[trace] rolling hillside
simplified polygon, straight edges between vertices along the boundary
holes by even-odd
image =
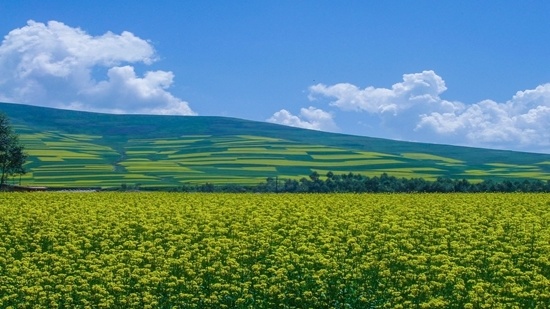
[[[22,177],[22,185],[68,186],[116,186],[139,183],[148,186],[176,186],[185,183],[223,183],[256,184],[269,177],[290,178],[307,177],[313,170],[322,175],[329,171],[339,174],[352,172],[372,176],[385,172],[398,177],[421,177],[431,180],[441,176],[477,181],[490,178],[499,179],[524,178],[550,180],[550,155],[396,141],[307,130],[267,123],[220,117],[186,116],[116,115],[61,110],[15,104],[0,103],[0,111],[9,116],[13,126],[29,154],[27,169],[29,173]]]

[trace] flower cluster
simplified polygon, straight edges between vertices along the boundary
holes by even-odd
[[[274,308],[384,308],[489,308],[498,306],[529,308],[543,307],[550,302],[550,196],[541,194],[230,194],[124,193],[41,193],[27,194],[5,193],[0,196],[0,308]]]

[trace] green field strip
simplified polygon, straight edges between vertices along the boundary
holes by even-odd
[[[150,162],[152,161],[147,158],[143,158],[137,157],[139,158],[126,158],[124,161],[118,162],[118,165],[120,165],[125,162]]]
[[[329,155],[333,154],[335,155],[343,153],[354,153],[351,151],[346,149],[332,148],[324,147],[326,148],[311,149],[307,149],[306,152],[310,155]]]
[[[367,157],[361,154],[354,153],[351,153],[347,154],[311,154],[312,159],[317,160],[348,160],[365,159],[369,159],[374,158],[372,157]],[[379,158],[380,157],[373,157],[375,158]]]
[[[123,161],[119,163],[119,165],[128,166],[128,165],[137,166],[142,166],[169,167],[173,167],[178,165],[177,162],[173,161],[154,161],[143,159],[132,159],[134,160]]]
[[[179,166],[159,166],[155,167],[147,166],[141,166],[125,165],[124,167],[126,168],[127,172],[132,173],[138,172],[143,173],[155,173],[160,172],[181,173],[190,172],[191,170],[190,168]]]
[[[215,137],[208,139],[208,141],[216,143],[221,142],[221,143],[226,142],[238,140],[244,140],[241,138],[239,138],[234,135],[229,135],[231,136],[221,136]]]
[[[55,163],[51,163],[42,165],[41,167],[48,168],[53,168],[74,167],[78,167],[99,166],[103,166],[107,167],[108,166],[113,167],[113,164],[112,164],[106,160],[99,161],[97,160],[91,160],[87,161],[83,160],[70,160],[66,162]]]
[[[498,167],[507,167],[505,168],[512,167],[517,167],[517,165],[501,163],[486,163],[485,165],[489,166]]]
[[[152,140],[150,143],[154,145],[170,146],[173,147],[178,146],[185,147],[193,143],[203,141],[203,139],[176,139],[174,140]]]
[[[124,174],[122,178],[127,179],[137,179],[152,180],[156,180],[159,178],[157,177],[148,175],[138,174],[134,174],[130,173],[128,174]]]
[[[74,134],[65,133],[61,136],[79,141],[90,141],[100,139],[102,138],[102,136],[96,135],[75,134]]]
[[[468,166],[464,164],[454,163],[437,162],[435,164],[439,166],[451,167],[455,167],[460,168],[460,167],[464,167]]]
[[[294,175],[292,174],[301,175],[307,175],[311,174],[312,171],[310,167],[304,166],[276,166],[277,174],[280,175]]]
[[[112,150],[108,152],[102,151],[87,151],[85,152],[91,155],[94,155],[98,157],[109,158],[111,159],[115,157],[119,158],[121,154],[113,150]]]
[[[401,157],[401,156],[390,154],[377,152],[361,151],[357,151],[353,152],[356,153],[366,156],[364,157],[372,158],[388,157],[397,158]]]
[[[488,170],[489,173],[493,175],[497,175],[510,174],[514,173],[519,174],[525,173],[526,174],[533,173],[540,174],[544,174],[544,172],[538,169],[514,169],[498,168],[500,169],[496,169]]]
[[[88,168],[95,167],[99,166],[107,168],[108,167],[112,168],[112,165],[108,164],[74,164],[69,163],[65,164],[52,164],[44,165],[38,168],[58,169],[65,168]]]
[[[102,158],[86,158],[78,157],[80,158],[75,157],[71,158],[65,157],[44,157],[40,156],[42,157],[34,157],[37,159],[44,162],[66,162],[69,164],[87,164],[104,163],[107,161]]]
[[[122,179],[128,175],[126,174],[92,174],[88,175],[72,175],[65,177],[61,178],[65,181],[69,181],[73,179],[82,179],[82,178],[99,180],[104,179]],[[59,180],[60,178],[58,175],[52,176],[51,175],[39,176],[34,175],[33,179],[38,180],[56,179]]]
[[[530,178],[542,180],[550,180],[550,174],[546,173],[536,172],[512,172],[508,173],[496,174],[494,175],[510,178]]]
[[[482,170],[477,169],[473,170],[465,170],[462,175],[475,176],[489,176],[493,174],[488,171],[489,170]]]
[[[35,173],[50,173],[54,174],[63,173],[77,173],[75,172],[87,174],[108,173],[110,174],[113,173],[117,174],[113,171],[113,167],[107,168],[96,168],[92,167],[88,168],[72,168],[68,167],[64,168],[52,168],[41,166],[32,170]]]
[[[178,152],[175,154],[183,154],[202,153],[222,153],[227,151],[227,147],[218,147],[211,145],[205,146],[207,145],[202,145],[200,146],[190,146],[184,149],[178,149]]]
[[[44,143],[42,139],[36,138],[35,134],[21,134],[20,133],[19,138],[22,143],[23,141],[25,146],[28,145],[33,145],[35,144],[40,145],[44,145]]]
[[[261,157],[267,157],[265,156],[273,157],[284,158],[288,156],[288,155],[275,152],[268,152],[270,151],[262,152],[231,152],[226,151],[222,152],[212,152],[211,156],[209,157],[215,157],[219,158],[226,157],[248,157],[252,156],[260,158]]]
[[[98,168],[91,167],[87,168],[74,168],[54,169],[38,168],[33,170],[35,174],[46,174],[50,175],[59,174],[63,175],[64,174],[76,174],[74,173],[82,174],[86,174],[109,173],[113,173],[113,169],[112,167],[108,169],[104,168]]]
[[[128,143],[125,148],[130,149],[139,149],[143,148],[147,149],[151,148],[152,149],[171,149],[187,147],[194,143],[187,143],[183,141],[177,141],[179,143],[172,142],[174,143],[159,143],[159,141],[155,142],[148,142],[140,143],[134,142],[132,143]]]
[[[495,167],[509,168],[516,169],[538,169],[538,167],[533,165],[519,165],[500,163],[488,163],[484,165]]]
[[[180,138],[185,139],[198,139],[196,138],[203,139],[207,139],[212,137],[212,135],[208,135],[194,134],[196,135],[190,134],[192,135],[181,135]]]
[[[227,148],[227,152],[230,153],[246,153],[263,152],[267,152],[268,150],[267,148],[263,147],[236,147],[232,148]]]
[[[199,147],[195,148],[183,149],[178,149],[178,151],[174,154],[169,156],[196,156],[200,154],[206,154],[210,153],[219,152],[219,150],[215,148],[209,147]]]
[[[275,146],[266,146],[266,148],[270,151],[277,152],[289,152],[302,153],[307,154],[307,150],[302,149],[294,147],[292,146],[294,145],[277,145]]]
[[[128,151],[128,150],[124,153],[128,156],[137,155],[144,155],[157,154],[158,152],[154,150],[150,150],[132,151]]]
[[[74,180],[73,183],[77,186],[85,186],[83,185],[90,186],[98,186],[102,187],[109,186],[119,186],[124,183],[125,179],[121,179],[117,181],[108,181],[102,182],[98,184],[96,181],[92,180]],[[66,185],[64,184],[57,184],[60,185]]]
[[[98,156],[85,153],[81,153],[67,150],[57,150],[43,149],[37,150],[31,149],[27,151],[29,155],[39,157],[58,157],[66,159],[72,158],[73,159],[86,158],[90,159],[91,157],[92,159],[101,158]]]
[[[242,145],[243,146],[251,146],[249,145],[258,146],[262,146],[260,147],[266,146],[266,145],[257,141],[253,140],[233,140],[235,141],[217,142],[216,141],[216,145],[219,147],[228,147],[237,146],[237,147]]]
[[[95,169],[82,170],[62,169],[56,170],[35,169],[33,172],[35,176],[54,176],[59,177],[65,175],[99,175],[116,174],[112,169],[110,170],[93,170]]]
[[[289,148],[297,149],[305,151],[313,150],[317,149],[321,150],[332,149],[340,149],[333,147],[324,145],[312,144],[305,145],[303,144],[298,144],[292,143]]]
[[[459,160],[451,158],[434,155],[430,154],[422,153],[401,153],[402,157],[409,159],[416,160],[425,160],[438,161],[442,161],[447,163],[451,163],[458,164],[464,163],[464,161]]]
[[[269,152],[263,153],[252,152],[248,153],[236,153],[223,152],[219,153],[212,153],[212,155],[206,158],[220,158],[218,159],[228,158],[251,159],[249,158],[262,159],[262,158],[269,159],[288,159],[289,156],[286,156],[282,154],[272,153]],[[306,158],[310,159],[310,157],[305,155],[292,155],[299,158]],[[200,157],[191,158],[194,160],[200,159]]]
[[[290,143],[287,141],[282,139],[276,138],[265,137],[251,138],[245,138],[241,136],[227,136],[223,137],[214,137],[209,140],[211,140],[216,142],[217,143],[241,143],[245,144],[254,143],[261,145],[264,145],[268,143],[276,144],[283,143]]]
[[[171,151],[176,151],[180,149],[167,148],[155,147],[132,147],[128,146],[124,148],[124,152],[127,154],[136,153],[134,154],[145,153],[157,153],[161,151],[166,151],[170,150]]]
[[[241,172],[245,172],[249,171],[256,172],[275,172],[278,170],[274,167],[258,167],[256,166],[252,167],[248,167],[245,166],[241,167],[222,167],[218,168],[221,170],[225,170]]]
[[[229,156],[225,155],[221,156],[217,156],[211,155],[213,156],[195,157],[191,157],[174,159],[170,158],[170,160],[182,163],[209,162],[214,162],[218,161],[222,162],[229,161],[234,161],[239,157],[233,156]]]
[[[293,145],[288,142],[282,141],[267,142],[269,141],[264,142],[257,140],[231,140],[233,141],[216,142],[216,145],[218,145],[226,147],[235,145],[237,146],[241,145],[245,146],[254,145],[269,147],[278,146],[291,145]],[[270,143],[268,144],[265,143]]]
[[[127,183],[136,183],[136,181],[127,180],[125,179],[107,180],[99,181],[95,180],[77,179],[73,179],[69,181],[59,182],[47,180],[43,181],[38,181],[28,182],[24,185],[37,186],[44,186],[53,188],[60,187],[58,188],[69,187],[118,187],[122,184]],[[151,184],[152,185],[158,182],[152,181]]]
[[[382,170],[384,171],[391,172],[409,172],[413,173],[420,172],[420,173],[427,172],[445,172],[445,170],[429,167],[410,167],[408,168],[386,168]],[[377,169],[381,172],[382,169]]]
[[[216,175],[227,177],[262,177],[264,178],[270,176],[276,176],[278,172],[274,171],[263,171],[245,170],[241,170],[239,171],[222,168],[221,168],[216,171]]]
[[[51,139],[52,135],[53,134],[45,133],[31,133],[27,134],[21,134],[20,136],[21,138],[25,137],[30,138],[34,140],[35,139],[41,140],[46,139]]]
[[[312,161],[308,162],[304,161],[290,161],[282,159],[276,160],[237,160],[237,162],[242,162],[243,164],[254,165],[291,166],[307,166],[311,168],[319,167],[336,166],[366,166],[386,164],[402,164],[405,162],[389,159],[383,159],[361,160],[351,160],[343,162],[330,162]]]
[[[57,157],[53,157],[41,156],[42,157],[37,157],[38,160],[44,162],[60,162],[65,161],[61,158]]]
[[[229,158],[225,160],[220,160],[218,157],[217,159],[207,160],[202,160],[182,161],[176,161],[179,163],[183,165],[189,165],[194,166],[199,165],[199,166],[203,165],[207,165],[211,166],[229,164],[235,164],[235,162],[239,159],[235,158]]]
[[[50,148],[72,149],[93,150],[98,151],[113,150],[107,146],[97,145],[98,144],[81,143],[73,141],[68,142],[62,141],[44,141],[43,144]]]
[[[91,173],[106,172],[110,172],[110,173],[114,172],[114,168],[112,166],[108,168],[100,167],[95,167],[91,166],[93,167],[82,168],[74,169],[76,168],[68,169],[66,170],[71,171],[77,171],[81,173]]]
[[[267,137],[251,135],[237,135],[237,137],[248,140],[252,140],[264,142],[277,142],[284,141],[283,139],[277,138]]]
[[[308,153],[304,151],[288,151],[282,150],[264,149],[266,150],[258,151],[239,151],[229,150],[228,149],[227,154],[236,154],[241,155],[245,154],[256,155],[262,154],[260,155],[276,155],[281,156],[296,155],[300,155],[310,157]]]
[[[223,175],[217,175],[199,174],[196,174],[192,175],[178,175],[173,178],[181,181],[181,179],[190,179],[203,181],[207,180],[220,179],[228,180],[229,179],[242,179],[249,180],[250,178],[251,177],[241,176],[236,176],[231,174]],[[262,179],[262,178],[262,177],[258,177],[258,179]],[[265,177],[264,176],[263,179],[265,179]]]
[[[76,143],[63,146],[51,146],[49,142],[45,142],[40,144],[29,144],[25,143],[25,150],[32,155],[38,155],[52,153],[52,152],[56,155],[66,155],[67,152],[74,153],[82,153],[86,155],[91,155],[110,156],[119,155],[116,151],[106,146],[97,145],[93,144],[80,144]]]
[[[182,175],[186,176],[190,176],[198,174],[202,174],[200,173],[195,173],[191,172],[187,173],[176,173],[168,171],[163,171],[165,172],[159,171],[161,172],[156,172],[152,173],[144,172],[141,174],[148,176],[148,177],[152,177],[159,180],[160,181],[170,181],[170,180],[175,178],[176,177],[181,177]],[[131,175],[133,174],[129,174],[127,175]]]
[[[309,173],[310,175],[312,171],[308,171],[310,172],[306,174],[297,175],[289,174],[284,174],[278,173],[280,174],[275,175],[279,180],[282,183],[284,183],[284,180],[288,179],[293,180],[298,180],[305,177],[305,178],[309,178]],[[265,182],[266,178],[262,179],[261,178],[261,182]]]
[[[265,155],[275,155],[280,156],[295,155],[299,155],[308,156],[307,152],[295,151],[274,150],[270,149],[255,150],[247,149],[242,149],[240,150],[232,149],[230,150],[216,153],[216,155],[254,155],[258,156]]]
[[[178,151],[176,150],[165,150],[163,151],[159,151],[158,154],[162,155],[166,155],[166,156],[174,154]]]

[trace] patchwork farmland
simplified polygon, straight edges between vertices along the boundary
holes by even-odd
[[[9,180],[25,185],[59,187],[88,187],[92,186],[111,187],[123,184],[140,184],[146,186],[178,186],[184,184],[228,184],[255,185],[270,177],[285,179],[300,179],[316,172],[323,176],[330,171],[336,174],[358,173],[368,176],[377,176],[384,173],[397,177],[435,179],[441,176],[478,182],[487,179],[550,179],[550,155],[402,142],[306,130],[237,119],[214,117],[183,117],[128,115],[110,115],[58,110],[11,104],[0,104],[0,109],[9,116],[29,156],[26,166],[27,175]]]

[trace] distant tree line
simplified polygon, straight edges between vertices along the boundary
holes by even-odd
[[[246,186],[233,184],[217,185],[208,183],[199,185],[187,184],[172,190],[184,192],[246,192],[285,193],[380,193],[384,192],[407,193],[443,193],[462,192],[466,193],[483,192],[545,192],[550,193],[550,180],[546,181],[527,179],[505,180],[485,180],[481,182],[473,183],[465,179],[453,179],[441,176],[434,181],[429,181],[422,178],[398,178],[384,173],[379,176],[371,177],[352,173],[337,175],[331,172],[327,173],[324,179],[315,171],[311,174],[299,180],[291,179],[280,179],[276,177],[268,177],[266,181],[254,186]]]

